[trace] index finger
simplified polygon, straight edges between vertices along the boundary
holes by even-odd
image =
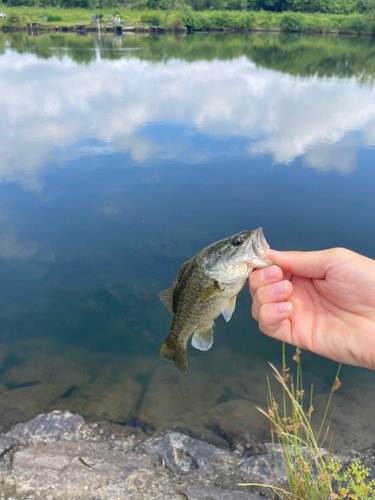
[[[283,277],[283,272],[281,268],[276,265],[275,265],[262,269],[258,269],[252,272],[249,277],[249,285],[250,291],[252,298],[253,298],[259,287],[279,281],[281,281]]]

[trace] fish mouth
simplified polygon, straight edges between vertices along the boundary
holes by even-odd
[[[248,248],[249,256],[251,256],[251,262],[256,261],[257,267],[266,267],[273,264],[267,256],[266,252],[270,247],[267,242],[264,235],[262,226],[260,227],[252,232],[252,233]]]
[[[261,227],[256,230],[255,229],[254,235],[256,247],[260,249],[264,252],[264,251],[269,249],[270,247],[267,242],[264,236],[263,229],[262,227]]]

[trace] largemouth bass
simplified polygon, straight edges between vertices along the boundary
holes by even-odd
[[[188,367],[186,349],[188,339],[194,333],[191,344],[199,350],[206,351],[212,346],[214,321],[221,313],[227,322],[231,319],[236,303],[236,298],[254,268],[264,268],[272,265],[265,252],[269,247],[264,237],[262,228],[250,231],[245,231],[210,245],[199,252],[193,258],[182,265],[175,280],[172,288],[160,292],[159,296],[167,308],[174,316],[170,333],[163,343],[159,354],[162,359],[172,360],[179,371],[186,373]]]

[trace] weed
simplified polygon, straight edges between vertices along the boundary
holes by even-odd
[[[21,22],[21,16],[17,11],[13,10],[8,13],[6,20],[6,24],[11,25],[19,25]]]
[[[368,480],[369,470],[357,458],[344,472],[340,462],[334,462],[330,457],[330,442],[327,447],[327,451],[323,449],[329,433],[329,421],[326,425],[328,412],[333,394],[341,385],[338,376],[341,368],[340,364],[334,380],[319,430],[314,432],[311,422],[311,417],[314,410],[313,403],[313,387],[311,389],[308,409],[304,408],[304,390],[302,384],[302,371],[300,357],[301,351],[297,348],[293,359],[296,363],[296,378],[295,383],[285,362],[285,346],[283,345],[282,373],[270,364],[277,380],[283,388],[283,397],[280,409],[272,393],[270,383],[268,378],[269,402],[267,411],[258,408],[260,412],[268,418],[271,424],[271,434],[275,460],[276,465],[276,443],[282,458],[282,465],[285,471],[287,479],[287,486],[276,482],[272,485],[252,484],[252,486],[265,486],[273,490],[281,499],[289,500],[375,500],[375,480]],[[333,487],[335,481],[338,488]]]

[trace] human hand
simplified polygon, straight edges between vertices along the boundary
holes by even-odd
[[[259,323],[259,327],[262,332],[272,337],[339,362],[375,370],[375,261],[343,248],[335,248],[326,250],[311,252],[283,252],[267,251],[268,257],[277,265],[254,271],[249,278],[250,291],[253,299],[252,315]]]

